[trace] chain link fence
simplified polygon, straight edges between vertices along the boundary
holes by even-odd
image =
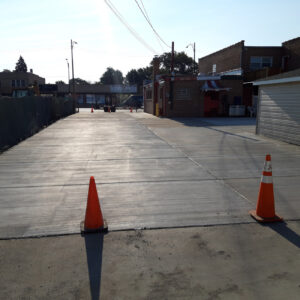
[[[73,101],[70,99],[51,97],[28,97],[20,98],[0,97],[0,152],[14,145],[39,131],[42,128],[61,118],[65,117],[73,113]]]

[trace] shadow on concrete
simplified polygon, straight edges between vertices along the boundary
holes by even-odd
[[[87,259],[89,275],[90,284],[91,300],[98,300],[100,297],[101,277],[102,261],[103,243],[103,239],[104,233],[90,233],[88,234],[84,234],[85,243]]]
[[[238,134],[228,131],[220,129],[214,127],[221,126],[254,126],[253,121],[254,123],[253,119],[249,119],[245,118],[241,119],[234,119],[226,118],[212,119],[212,122],[206,120],[208,119],[196,118],[173,118],[171,119],[182,124],[185,126],[194,127],[203,127],[223,134],[226,135],[237,137],[247,140],[254,141],[260,141],[257,139]]]
[[[274,223],[269,225],[265,225],[267,226],[279,234],[284,238],[297,247],[300,248],[300,236],[295,232],[289,228],[285,222],[281,222],[279,223]]]
[[[170,118],[173,120],[183,124],[183,125],[188,126],[196,127],[221,126],[255,126],[256,124],[256,119],[254,118],[241,117],[239,118],[226,117],[206,118],[183,118],[176,117],[174,118]]]

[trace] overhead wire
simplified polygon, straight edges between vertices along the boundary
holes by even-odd
[[[141,2],[144,9],[144,11],[141,7],[138,1],[136,0],[134,0],[137,5],[142,13],[144,17],[152,29],[155,34],[159,39],[162,42],[168,47],[171,48],[171,46],[166,43],[154,28],[147,13],[145,9],[145,5],[144,7],[143,2]]]
[[[150,22],[151,22],[149,16],[142,0],[140,0],[141,4],[143,8],[143,10],[147,18],[147,21]],[[156,34],[155,36],[163,52],[166,50],[164,49],[160,40],[158,36]]]
[[[130,32],[138,41],[144,45],[147,49],[155,54],[157,54],[157,51],[154,50],[139,34],[132,28],[121,14],[113,4],[110,0],[104,0],[104,1],[116,16],[121,22]]]

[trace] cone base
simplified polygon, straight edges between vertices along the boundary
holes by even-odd
[[[81,233],[95,233],[100,232],[107,233],[108,231],[108,226],[106,220],[104,220],[104,225],[98,228],[93,229],[85,228],[84,223],[84,222],[83,220],[80,224],[80,227]]]
[[[275,214],[275,216],[271,218],[265,218],[261,217],[256,214],[256,210],[251,210],[250,212],[249,210],[250,215],[257,221],[261,223],[268,223],[275,222],[279,222],[283,221],[283,218]]]

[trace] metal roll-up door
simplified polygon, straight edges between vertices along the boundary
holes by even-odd
[[[300,82],[297,83],[264,85],[259,86],[259,107],[257,123],[257,133],[259,134],[290,143],[300,145]]]

